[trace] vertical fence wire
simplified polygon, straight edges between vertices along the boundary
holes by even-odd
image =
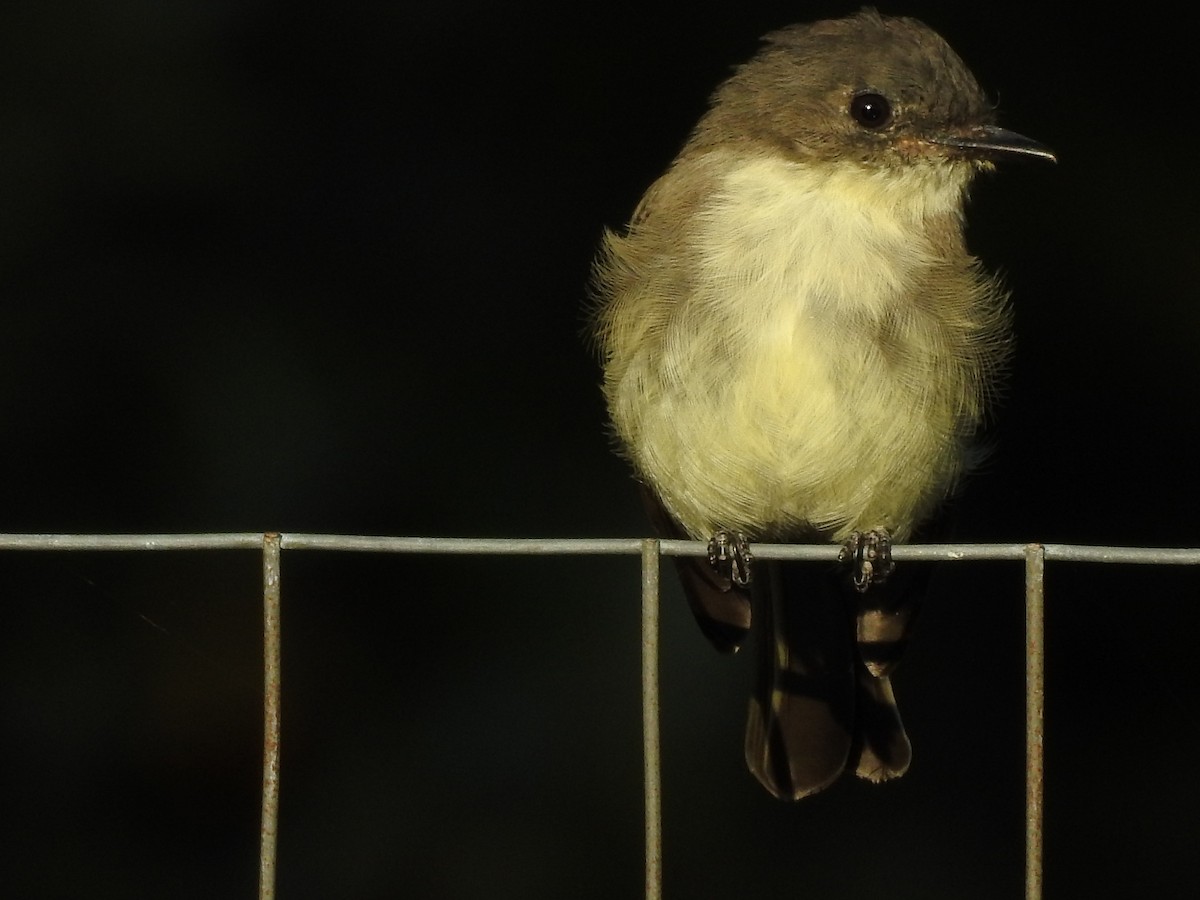
[[[259,900],[275,898],[280,775],[280,709],[281,705],[280,560],[282,549],[452,554],[626,554],[640,551],[642,566],[642,681],[647,900],[662,900],[662,830],[659,674],[659,580],[662,555],[703,555],[703,547],[692,542],[655,540],[406,538],[336,535],[235,533],[231,534],[120,535],[0,534],[0,550],[176,550],[261,548],[263,565],[264,641],[264,731]],[[1037,543],[1025,545],[911,545],[896,548],[896,558],[913,560],[1024,559],[1026,619],[1026,900],[1042,899],[1044,791],[1044,566],[1047,558],[1057,561],[1182,565],[1200,565],[1200,549],[1096,547]],[[754,552],[763,559],[829,560],[838,548],[795,545],[759,545]]]
[[[658,540],[648,539],[642,542],[642,617],[641,622],[645,832],[645,893],[647,900],[662,900],[662,843],[660,709],[659,697],[660,577],[660,545]]]
[[[280,534],[268,533],[263,536],[264,704],[263,768],[259,884],[259,900],[272,900],[275,896],[280,772],[281,684],[281,637]]]
[[[1026,609],[1026,865],[1025,900],[1042,900],[1043,851],[1044,739],[1044,669],[1045,659],[1044,636],[1044,574],[1045,548],[1038,544],[1029,544],[1025,555]]]

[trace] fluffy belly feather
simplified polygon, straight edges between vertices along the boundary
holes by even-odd
[[[901,540],[943,495],[959,471],[960,432],[954,411],[923,384],[900,380],[881,354],[863,346],[838,347],[838,358],[780,343],[731,364],[714,385],[711,373],[701,373],[643,405],[634,451],[637,464],[673,514],[693,536],[703,537],[720,528],[736,529],[753,536],[784,535],[813,528],[844,538],[853,529],[887,527]],[[935,363],[929,362],[928,377],[934,378]]]
[[[687,292],[670,300],[656,284],[659,270],[631,265],[620,299],[632,321],[639,315],[661,319],[662,325],[614,348],[608,374],[610,409],[618,432],[640,473],[650,482],[674,517],[696,538],[722,528],[784,539],[816,528],[840,540],[853,530],[886,527],[901,541],[944,496],[961,469],[962,441],[979,416],[979,323],[969,307],[992,288],[971,271],[945,272],[925,227],[927,217],[955,214],[961,185],[928,170],[899,178],[929,179],[925,190],[864,174],[860,169],[817,173],[774,159],[731,163],[682,236],[691,271]],[[949,283],[944,303],[920,290],[936,274]],[[922,198],[915,207],[896,198]]]

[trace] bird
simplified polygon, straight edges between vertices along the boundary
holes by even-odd
[[[906,773],[912,749],[897,708],[891,677],[910,635],[929,569],[892,564],[891,546],[936,533],[938,513],[978,456],[977,437],[1011,353],[1011,316],[1007,289],[965,246],[963,212],[972,180],[1008,159],[1055,161],[1046,145],[996,125],[994,105],[947,42],[921,21],[864,10],[846,17],[790,26],[765,35],[761,49],[722,83],[668,170],[649,187],[624,229],[606,231],[592,268],[590,321],[603,371],[603,390],[616,447],[631,465],[658,534],[708,542],[709,557],[676,558],[685,594],[704,635],[721,651],[736,651],[751,633],[759,655],[743,747],[749,769],[775,798],[797,800],[825,789],[845,772],[879,783]],[[752,560],[755,542],[841,544],[838,566]]]

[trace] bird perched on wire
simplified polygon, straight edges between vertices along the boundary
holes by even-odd
[[[891,542],[910,540],[935,512],[968,466],[970,447],[1010,343],[1006,293],[964,246],[963,206],[971,180],[1001,159],[1054,159],[1046,147],[994,124],[994,111],[970,71],[940,36],[915,19],[884,17],[868,9],[851,17],[786,28],[766,36],[764,48],[722,85],[676,159],[646,193],[624,232],[607,234],[594,270],[595,328],[604,368],[604,390],[616,437],[640,480],[660,533],[709,541],[710,559],[679,561],[686,594],[704,633],[722,650],[736,649],[753,623],[762,660],[750,707],[745,750],[750,769],[777,798],[797,799],[824,788],[846,769],[875,782],[903,775],[912,756],[888,677],[906,642],[921,589],[920,571],[892,574]],[[803,564],[750,563],[751,541],[842,543],[844,565],[834,572]]]

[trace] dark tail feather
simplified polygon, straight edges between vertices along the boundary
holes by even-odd
[[[880,782],[901,776],[906,772],[911,761],[911,745],[903,726],[888,675],[874,676],[864,668],[859,668],[857,680],[857,702],[855,732],[855,749],[850,756],[856,776],[875,782]]]
[[[907,771],[911,760],[911,746],[902,724],[889,677],[909,644],[921,599],[926,591],[931,571],[927,565],[900,565],[886,583],[872,585],[864,594],[846,589],[855,610],[855,639],[861,664],[857,679],[856,751],[853,758],[855,774],[865,779],[878,782],[901,776]]]
[[[900,718],[888,676],[905,648],[929,568],[902,566],[885,583],[872,585],[864,594],[855,590],[845,572],[832,573],[820,565],[758,561],[754,565],[751,589],[740,587],[715,571],[705,558],[675,558],[688,603],[703,633],[719,651],[736,651],[753,624],[758,664],[746,729],[745,754],[749,768],[770,793],[783,800],[797,800],[824,789],[847,770],[874,782],[901,776],[908,768],[912,750]],[[641,485],[646,509],[655,528],[663,538],[688,538],[647,486]]]
[[[720,652],[731,652],[737,650],[751,627],[751,603],[749,591],[733,583],[730,579],[719,574],[705,558],[675,557],[675,563],[689,605],[702,632]],[[643,483],[641,491],[647,512],[653,526],[661,537],[669,539],[689,539],[687,535],[671,517],[651,490]]]
[[[851,610],[834,580],[818,567],[758,562],[753,587],[756,651],[759,655],[759,672],[750,704],[745,747],[747,765],[768,791],[782,800],[796,800],[825,788],[845,770],[853,749],[856,667]]]
[[[931,572],[930,566],[918,564],[899,566],[886,582],[873,584],[865,593],[848,592],[847,596],[852,596],[856,619],[856,640],[861,660],[871,674],[880,677],[889,675],[894,669],[909,643],[919,608],[920,600],[926,592]]]
[[[855,639],[861,664],[857,678],[856,748],[852,759],[854,772],[864,779],[879,782],[904,775],[911,761],[911,746],[902,724],[889,677],[908,645],[919,607],[919,602],[926,590],[931,570],[927,565],[900,565],[885,583],[872,585],[864,594],[848,590],[846,596],[851,597],[855,614]]]

